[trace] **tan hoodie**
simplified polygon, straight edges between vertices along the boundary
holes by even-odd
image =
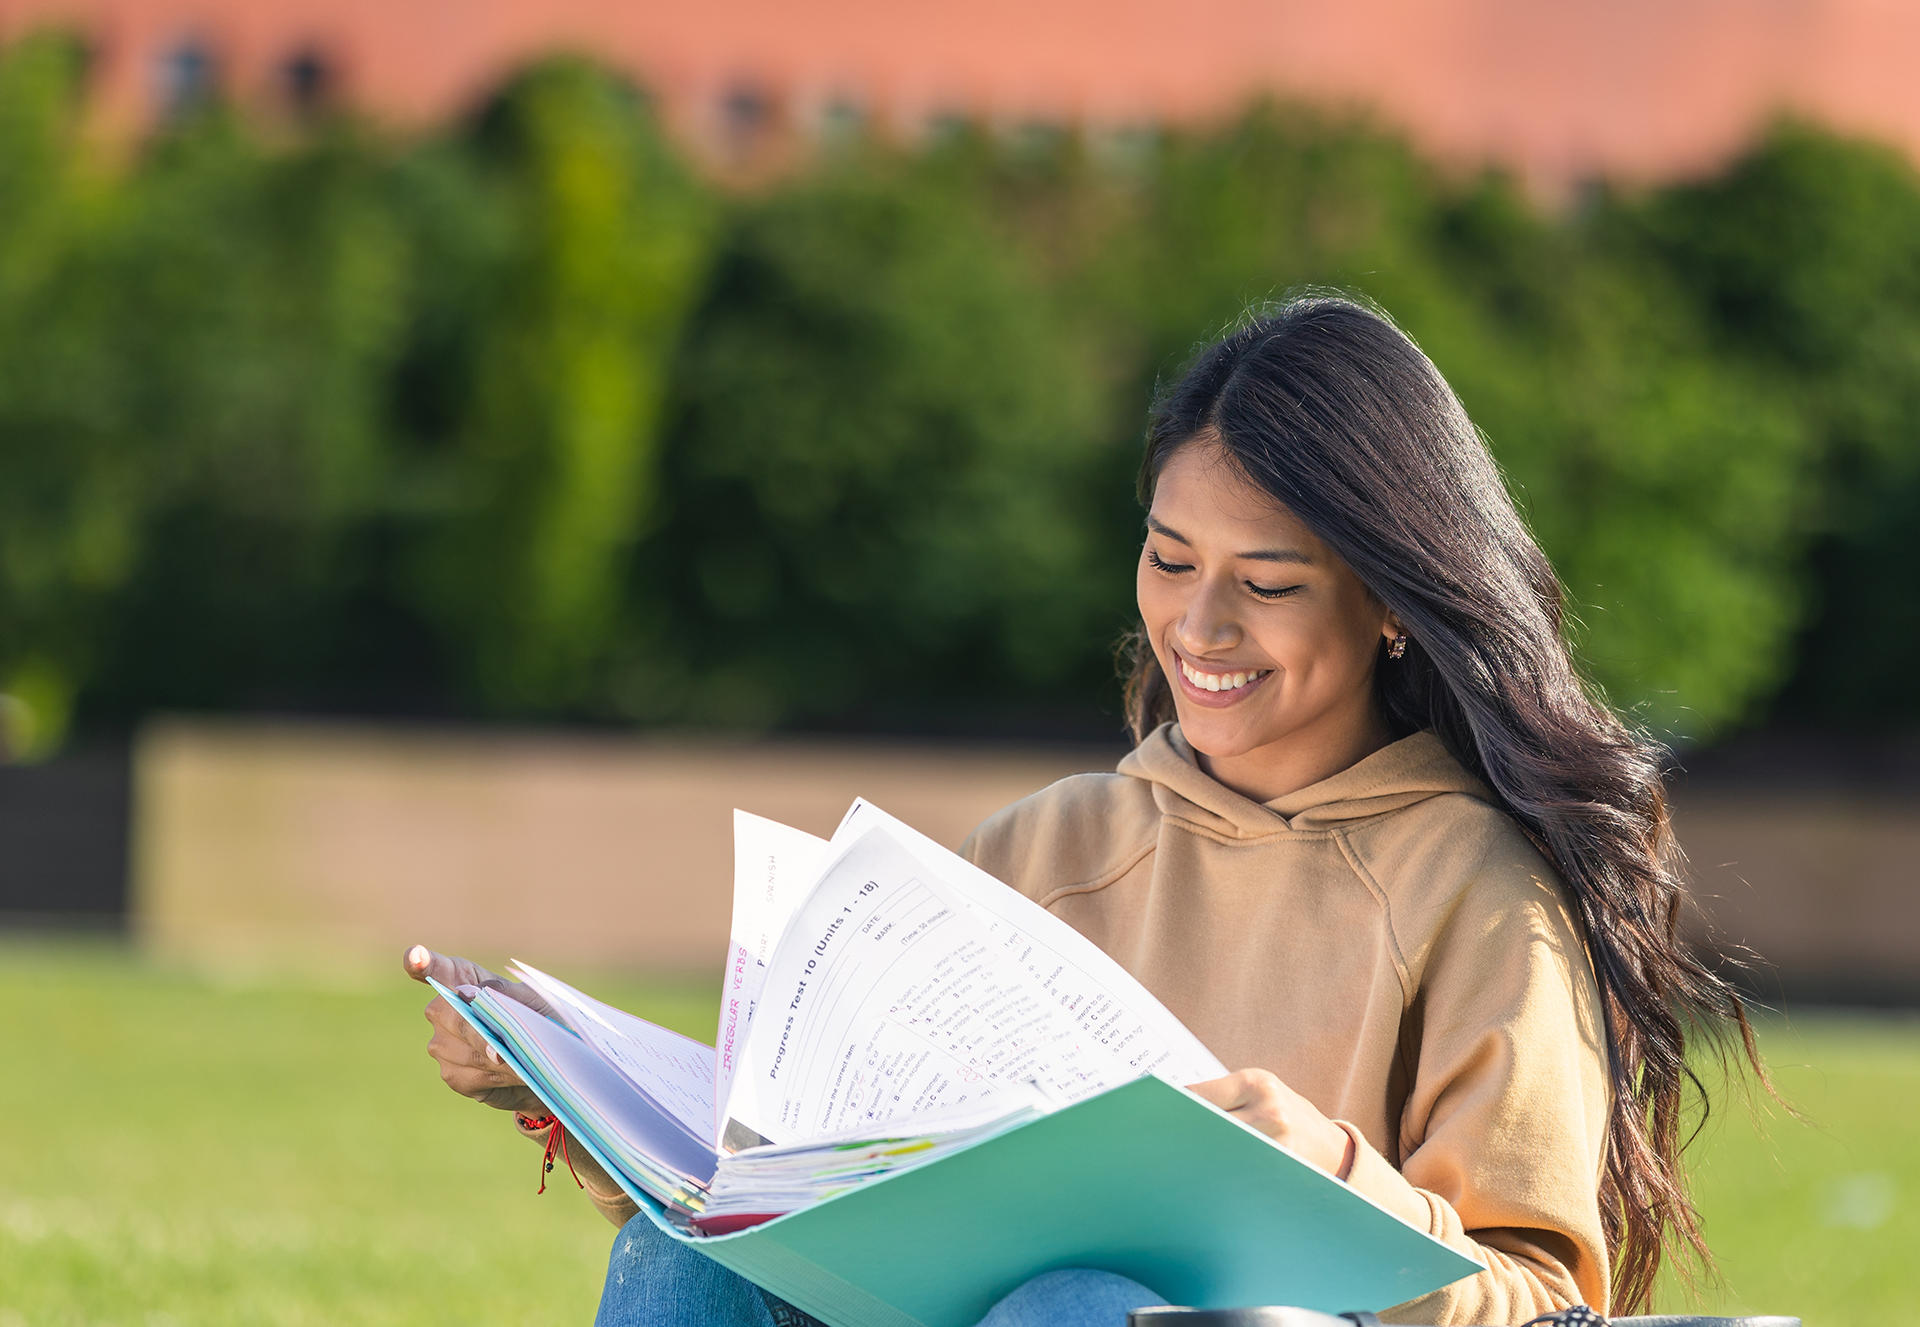
[[[1594,976],[1557,875],[1490,795],[1428,732],[1400,740],[1325,781],[1264,805],[1243,798],[1202,772],[1176,724],[1160,727],[1111,774],[1070,777],[994,815],[962,849],[971,860],[1072,924],[1139,978],[1231,1069],[1265,1068],[1364,1138],[1348,1180],[1357,1191],[1487,1265],[1488,1270],[1381,1316],[1402,1323],[1512,1324],[1581,1300],[1605,1313],[1609,1271],[1596,1196],[1605,1158],[1609,1092]]]

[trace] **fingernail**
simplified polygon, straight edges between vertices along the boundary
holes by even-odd
[[[430,963],[430,953],[422,945],[414,945],[407,952],[405,959],[407,965],[411,968],[417,970],[423,969]]]
[[[487,1052],[488,1056],[491,1061],[496,1064],[504,1063],[499,1053],[491,1046],[487,1046]]]

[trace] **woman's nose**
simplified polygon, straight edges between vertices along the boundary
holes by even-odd
[[[1203,654],[1217,650],[1231,648],[1239,643],[1242,634],[1228,599],[1220,587],[1202,583],[1176,625],[1181,646],[1193,654]]]

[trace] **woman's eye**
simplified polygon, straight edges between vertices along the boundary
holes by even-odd
[[[1258,597],[1271,600],[1283,598],[1292,594],[1299,590],[1302,586],[1296,585],[1277,587],[1265,587],[1249,581],[1245,583],[1250,591]]]
[[[1155,550],[1147,549],[1147,555],[1150,565],[1160,571],[1168,573],[1179,573],[1191,570],[1191,565],[1172,563],[1163,560]]]

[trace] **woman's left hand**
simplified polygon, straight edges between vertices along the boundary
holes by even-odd
[[[1191,1085],[1188,1090],[1287,1147],[1291,1152],[1344,1180],[1353,1165],[1355,1146],[1350,1135],[1272,1073],[1263,1069],[1245,1069],[1218,1079]]]

